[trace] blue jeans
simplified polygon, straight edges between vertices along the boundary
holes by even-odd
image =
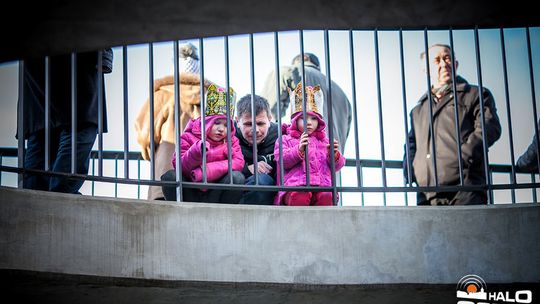
[[[274,198],[277,193],[274,191],[262,191],[259,190],[255,191],[251,191],[245,192],[239,204],[265,205],[273,205]],[[275,181],[270,175],[262,173],[258,174],[259,185],[276,185]],[[255,179],[254,174],[246,179],[246,185],[255,185]]]
[[[50,130],[50,171],[71,173],[71,126],[63,126]],[[65,177],[52,177],[34,174],[25,174],[23,181],[23,188],[68,193],[78,193],[85,180],[73,179],[69,179]],[[97,126],[90,124],[78,129],[77,136],[77,174],[88,174],[90,153],[95,141],[97,134]],[[28,169],[33,169],[44,170],[45,166],[45,133],[43,129],[30,135],[27,141],[27,149],[25,153],[24,167]]]

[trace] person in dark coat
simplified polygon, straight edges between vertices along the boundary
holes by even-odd
[[[268,102],[265,98],[254,94],[254,105],[256,116],[254,120],[252,119],[251,96],[248,94],[240,99],[237,104],[236,129],[236,136],[239,140],[245,164],[242,172],[246,179],[245,185],[255,185],[255,180],[254,171],[257,170],[258,174],[258,185],[276,185],[276,164],[274,160],[274,146],[278,136],[278,128],[277,124],[271,122],[272,116]],[[246,191],[240,203],[244,204],[272,205],[276,192],[272,191]],[[253,131],[256,135],[257,153],[257,162],[255,167],[253,163]]]
[[[408,166],[406,156],[404,160],[404,172],[406,179],[406,183],[416,182],[418,186],[436,186],[433,157],[436,161],[438,186],[460,185],[459,156],[463,161],[463,185],[482,185],[486,183],[486,175],[484,169],[483,138],[482,130],[480,100],[480,96],[484,101],[485,136],[488,147],[492,146],[499,138],[501,134],[501,127],[497,113],[494,99],[490,91],[484,88],[480,95],[479,87],[471,85],[462,77],[456,77],[456,91],[453,93],[452,74],[452,53],[449,45],[435,44],[429,48],[429,62],[432,87],[430,91],[432,103],[433,136],[436,154],[433,155],[430,131],[430,99],[426,93],[421,97],[417,106],[413,108],[410,114],[411,128],[408,137],[410,148],[410,158],[412,162],[412,181],[408,181]],[[487,204],[487,196],[486,191],[458,192],[419,192],[417,205],[452,205]],[[455,119],[455,94],[457,98],[457,107],[459,115],[459,125],[461,145],[461,155],[457,156],[457,145]],[[454,71],[459,67],[456,59]],[[421,59],[425,61],[425,54],[421,54]]]
[[[536,135],[534,135],[531,143],[528,147],[526,151],[519,157],[516,164],[516,168],[518,172],[527,173],[538,173],[538,143]],[[540,121],[538,123],[540,126]]]
[[[49,122],[50,138],[50,162],[49,167],[51,171],[71,173],[71,139],[72,135],[71,108],[72,93],[71,86],[71,54],[51,56],[49,65],[50,75],[50,118]],[[45,60],[41,58],[32,58],[24,61],[23,66],[23,95],[18,102],[23,102],[23,121],[17,121],[23,124],[23,138],[27,140],[23,168],[45,170]],[[88,174],[90,153],[98,132],[98,85],[104,86],[104,82],[98,83],[98,51],[81,53],[76,54],[76,71],[77,131],[76,162],[78,174]],[[53,177],[26,173],[23,179],[23,188],[70,193],[78,193],[84,181],[77,179],[68,179],[64,177]],[[102,52],[102,73],[110,73],[112,69],[113,52],[111,48]],[[103,132],[107,131],[104,88],[103,91]],[[16,134],[17,139],[21,134]]]

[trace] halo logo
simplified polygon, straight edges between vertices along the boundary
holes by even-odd
[[[485,281],[481,277],[474,275],[466,275],[458,282],[456,296],[459,298],[474,299],[483,300],[487,300],[487,292],[486,294],[487,287]],[[461,301],[457,303],[469,303],[466,301]]]
[[[532,303],[532,290],[520,290],[513,292],[508,291],[502,292],[487,292],[487,286],[484,280],[480,277],[476,275],[467,275],[460,279],[457,285],[456,297],[458,298],[457,304],[484,304],[507,303]],[[466,300],[459,300],[461,299],[468,299]]]

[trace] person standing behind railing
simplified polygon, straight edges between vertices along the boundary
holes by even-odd
[[[71,111],[72,97],[72,59],[71,55],[56,55],[49,58],[50,91],[49,119],[49,158],[51,171],[69,173],[71,169],[72,115]],[[99,52],[95,51],[76,54],[76,63],[77,139],[76,162],[77,174],[88,174],[90,153],[96,139],[99,124],[98,119],[98,85],[104,86],[104,82],[98,83],[98,58]],[[23,83],[24,108],[23,119],[23,128],[24,132],[23,137],[28,140],[24,159],[24,168],[41,170],[45,170],[45,148],[46,144],[45,123],[45,95],[46,89],[45,80],[45,62],[44,58],[24,60]],[[25,173],[23,179],[23,188],[77,194],[85,180]],[[102,73],[112,73],[113,52],[110,48],[102,51]],[[105,105],[105,90],[102,90],[103,106],[103,131],[107,132],[107,123]]]
[[[278,125],[271,122],[272,117],[268,101],[262,97],[257,95],[253,96],[256,119],[252,119],[251,95],[248,94],[240,99],[236,106],[237,110],[236,125],[236,136],[239,140],[245,162],[244,168],[242,172],[246,178],[246,185],[255,185],[255,178],[254,171],[257,170],[258,182],[259,185],[276,185],[276,164],[274,158],[274,149],[275,143],[278,137]],[[255,190],[245,192],[240,203],[245,204],[268,205],[272,205],[276,194],[276,191],[259,191]],[[255,167],[253,164],[253,132],[256,132],[257,158],[257,163]]]
[[[156,178],[173,168],[170,160],[173,154],[175,145],[174,94],[174,77],[171,75],[154,81],[154,140],[155,146],[154,157]],[[182,132],[190,119],[198,118],[200,115],[200,67],[197,52],[197,48],[191,44],[185,44],[179,47],[180,71],[179,75],[180,109],[180,132]],[[137,140],[141,147],[141,153],[144,160],[150,160],[150,121],[149,100],[148,98],[141,108],[135,122],[135,128],[137,132]],[[150,186],[148,189],[148,200],[165,200],[161,186]],[[211,83],[205,80],[205,90]]]
[[[527,173],[538,173],[538,144],[536,135],[534,135],[531,143],[528,147],[526,151],[519,157],[516,163],[516,168],[518,172]],[[538,123],[540,126],[540,121]]]
[[[201,124],[201,117],[189,121],[181,137],[181,167],[183,176],[187,182],[203,182],[203,149],[206,149],[206,174],[207,182],[214,183],[228,184],[232,178],[234,184],[244,184],[245,180],[242,170],[244,166],[244,160],[238,138],[234,137],[235,129],[232,119],[227,117],[226,94],[225,90],[213,84],[208,87],[206,98],[205,123],[205,130],[206,140],[202,139],[203,134]],[[183,187],[183,201],[190,202],[229,203],[238,203],[242,196],[243,190],[197,189]],[[176,200],[176,186],[163,186],[163,190],[166,200]],[[176,181],[175,169],[167,171],[160,179],[164,181]],[[231,87],[229,94],[231,106],[230,110],[231,116],[234,112],[235,93]],[[231,134],[231,151],[228,150],[227,135],[227,120],[230,120]],[[232,164],[232,177],[229,174],[228,157],[230,153]],[[176,169],[176,152],[172,158],[172,166]]]
[[[501,128],[493,96],[488,89],[484,88],[481,97],[479,93],[479,87],[471,85],[462,77],[456,76],[456,89],[461,147],[461,155],[457,157],[458,143],[456,138],[455,111],[452,70],[452,54],[450,46],[441,44],[435,44],[429,47],[429,63],[431,83],[432,87],[430,91],[432,103],[431,111],[433,116],[433,133],[436,155],[432,152],[432,136],[430,132],[430,97],[426,94],[421,97],[417,105],[412,110],[410,114],[410,121],[411,127],[408,137],[410,149],[410,159],[412,163],[412,181],[408,180],[408,165],[405,153],[403,166],[406,183],[416,182],[418,186],[436,186],[433,159],[436,158],[437,180],[439,186],[455,186],[460,184],[459,157],[463,159],[463,185],[481,185],[486,184],[486,176],[484,166],[482,123],[481,110],[484,114],[487,147],[492,146],[499,138],[501,134]],[[417,205],[456,205],[487,204],[487,191],[458,191],[456,192],[419,192]],[[484,108],[480,109],[480,97],[484,101]],[[421,53],[420,59],[425,63],[425,53]],[[459,61],[455,60],[455,72]]]
[[[302,58],[304,63],[305,85],[310,86],[319,85],[324,95],[324,100],[328,101],[330,96],[332,99],[332,117],[333,133],[339,144],[340,153],[344,153],[345,146],[352,121],[352,108],[349,100],[338,84],[333,81],[331,82],[331,96],[327,85],[328,78],[320,70],[320,63],[318,57],[311,53],[304,53],[304,56],[299,54],[293,58],[291,66],[285,66],[280,68],[280,96],[276,96],[276,82],[275,71],[268,74],[261,96],[267,99],[270,105],[274,117],[277,117],[277,102],[281,102],[281,117],[285,116],[286,109],[289,105],[289,91],[293,91],[301,81],[302,65]],[[324,113],[327,109],[322,109],[323,118],[327,125],[330,125]]]
[[[339,151],[339,144],[336,139],[331,145],[325,131],[326,124],[321,113],[324,102],[324,96],[319,86],[306,86],[306,126],[304,130],[302,85],[299,83],[294,92],[290,92],[292,109],[290,126],[284,123],[282,141],[284,154],[280,156],[279,141],[276,141],[274,153],[277,165],[281,156],[283,160],[284,186],[306,186],[307,178],[305,160],[307,156],[309,165],[310,186],[328,187],[332,186],[331,156],[334,158],[336,173],[345,165],[345,159]],[[333,206],[332,192],[290,192],[280,191],[276,197],[274,204],[278,205],[301,206],[315,205],[320,206]],[[277,178],[279,183],[281,169],[278,164]],[[306,157],[306,146],[308,153]]]

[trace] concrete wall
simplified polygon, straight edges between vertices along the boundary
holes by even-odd
[[[138,200],[99,198],[0,188],[0,268],[113,277],[127,277],[170,280],[328,284],[428,283],[454,284],[464,275],[476,273],[490,283],[540,282],[540,244],[537,240],[540,229],[540,205],[529,204],[449,208],[415,207],[324,207],[296,208],[288,207],[161,203]]]

